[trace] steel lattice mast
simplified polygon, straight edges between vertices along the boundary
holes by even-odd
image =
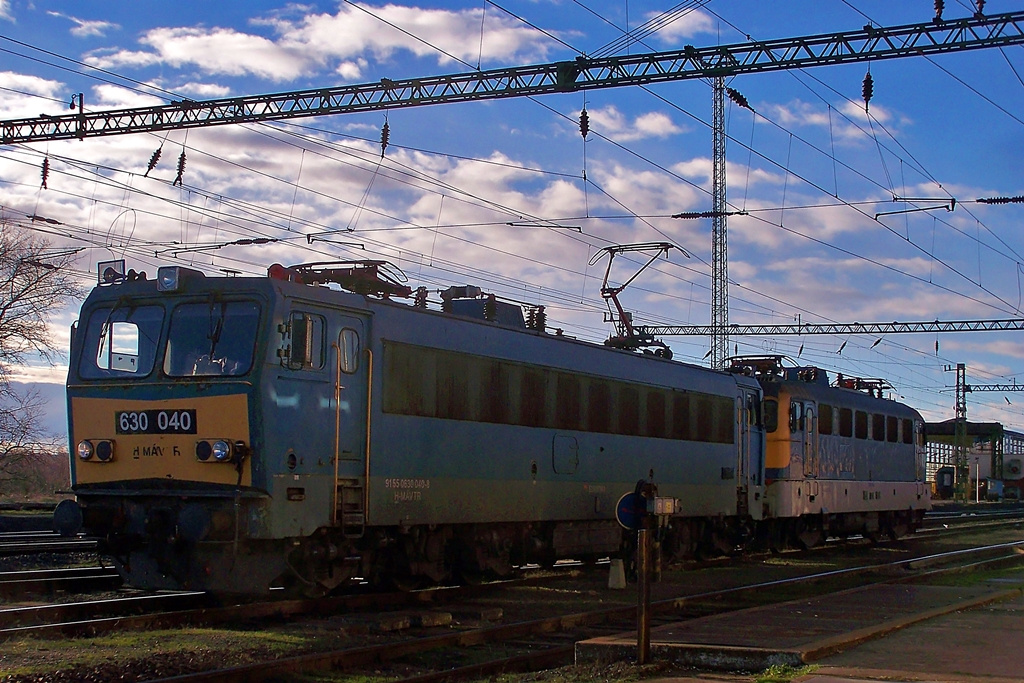
[[[728,261],[726,157],[725,104],[725,77],[718,76],[713,79],[713,125],[712,242],[712,305],[711,314],[713,330],[711,348],[711,368],[725,369],[727,364],[729,340],[728,321],[729,306],[728,301]]]
[[[699,48],[688,46],[682,50],[592,59],[585,56],[569,61],[409,79],[383,79],[379,82],[232,98],[175,101],[168,105],[90,112],[81,107],[77,113],[0,121],[0,144],[94,137],[400,108],[454,102],[541,95],[701,78],[729,77],[744,74],[1014,45],[1024,43],[1024,11],[888,27],[867,27],[854,31]]]

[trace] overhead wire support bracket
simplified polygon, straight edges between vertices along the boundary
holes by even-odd
[[[837,335],[868,334],[875,335],[932,332],[960,332],[1014,330],[1024,330],[1024,318],[1007,319],[945,321],[898,322],[884,323],[841,323],[823,324],[801,323],[789,325],[729,325],[729,335],[765,336],[800,335]],[[710,336],[713,332],[713,326],[705,325],[696,326],[645,326],[636,328],[639,333],[666,336]]]
[[[541,95],[692,79],[736,76],[741,74],[906,57],[1024,44],[1024,11],[997,14],[887,27],[867,27],[850,31],[719,46],[599,58],[580,57],[569,61],[487,70],[231,98],[174,101],[167,105],[54,115],[0,121],[0,145],[104,136],[402,108],[442,103]]]

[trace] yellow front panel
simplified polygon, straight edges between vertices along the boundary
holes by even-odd
[[[72,397],[71,406],[74,428],[73,447],[84,439],[96,440],[105,439],[114,441],[114,457],[112,462],[84,461],[76,458],[77,484],[88,484],[149,478],[195,481],[234,485],[239,482],[236,467],[229,463],[197,461],[195,454],[196,441],[224,439],[250,444],[247,398],[245,394],[152,401]],[[115,414],[120,411],[167,410],[188,410],[196,410],[196,434],[116,434]],[[247,458],[243,463],[241,485],[251,486],[251,467]]]

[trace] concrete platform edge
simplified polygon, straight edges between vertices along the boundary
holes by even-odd
[[[974,608],[987,604],[1017,597],[1022,591],[1018,589],[1009,589],[910,615],[814,642],[800,648],[804,663],[811,663],[871,639],[877,638],[919,622],[955,612]]]
[[[773,665],[787,665],[795,667],[814,662],[864,642],[929,619],[1016,597],[1024,593],[1024,589],[1013,588],[983,595],[820,640],[792,649],[782,649],[686,643],[651,642],[651,657],[660,661],[669,661],[682,666],[708,670],[737,672],[761,671]],[[575,643],[575,663],[607,663],[617,661],[635,661],[637,657],[636,638],[629,640],[620,635],[601,637]],[[958,680],[954,677],[947,680]]]

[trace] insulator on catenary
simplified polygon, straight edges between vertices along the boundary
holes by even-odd
[[[415,292],[414,297],[414,307],[425,309],[427,306],[428,291],[426,287],[420,285]]]
[[[727,86],[726,91],[730,99],[736,104],[751,111],[754,111],[752,107],[744,95],[735,89]]]
[[[979,198],[976,200],[978,203],[993,204],[1023,203],[1024,203],[1024,196],[1018,195],[1019,196],[1007,197]]]
[[[585,140],[589,132],[589,116],[585,107],[581,111],[579,118],[579,126],[581,135]]]
[[[865,76],[862,85],[862,95],[865,105],[865,110],[867,111],[870,101],[873,95],[873,79],[869,70]]]
[[[183,148],[178,160],[176,177],[172,184],[172,185],[183,186],[183,174],[186,163],[186,154]]]
[[[149,172],[151,172],[156,166],[161,156],[162,152],[162,146],[154,151],[148,163],[147,169],[145,173],[144,172],[144,177],[148,177]]]
[[[46,156],[42,164],[41,175],[42,180],[41,185],[42,189],[48,189],[47,185],[50,168],[49,158]]]
[[[935,15],[934,19],[937,21],[942,21],[942,14],[944,10],[944,0],[934,0]]]
[[[384,158],[385,150],[389,143],[390,133],[390,129],[389,124],[385,116],[385,121],[381,130],[380,147],[381,145],[381,158]]]
[[[976,9],[977,7],[976,16],[981,17],[983,14],[983,10],[987,0],[976,0]]]

